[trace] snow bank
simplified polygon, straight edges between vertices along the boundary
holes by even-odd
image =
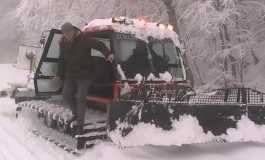
[[[127,147],[141,145],[139,146],[150,145],[161,145],[168,146],[175,145],[180,146],[184,144],[194,144],[199,143],[212,142],[220,140],[224,140],[228,142],[245,142],[249,141],[258,142],[265,142],[265,125],[256,125],[255,123],[245,116],[242,116],[241,120],[237,124],[237,128],[228,128],[227,133],[219,136],[215,136],[210,132],[204,133],[202,128],[199,124],[198,120],[190,115],[185,115],[180,117],[179,121],[175,120],[172,123],[172,128],[170,131],[166,131],[161,128],[158,128],[153,124],[140,123],[134,126],[132,131],[124,138],[121,131],[127,124],[117,122],[118,126],[116,130],[111,132],[110,136],[115,144],[119,144],[120,146]]]
[[[136,146],[140,145],[140,146],[152,144],[153,145],[163,145],[168,146],[175,145],[180,146],[184,144],[198,143],[210,141],[214,136],[210,133],[205,134],[197,119],[189,115],[185,115],[180,117],[179,121],[175,120],[172,123],[172,130],[168,131],[163,130],[162,128],[158,128],[153,124],[140,123],[134,127],[132,131],[126,137],[122,137],[119,128],[123,128],[124,124],[119,124],[116,130],[110,133],[110,136],[115,143],[125,147]]]
[[[231,128],[227,130],[227,135],[224,136],[224,137],[228,142],[241,141],[252,141],[261,142],[265,142],[265,125],[257,125],[247,117],[246,116],[242,116],[242,118],[237,124],[237,129]]]

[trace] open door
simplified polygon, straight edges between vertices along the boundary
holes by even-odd
[[[62,35],[62,34],[61,30],[51,29],[50,33],[45,46],[40,62],[36,71],[34,79],[35,91],[37,96],[53,95],[57,95],[62,93],[62,91],[64,80],[52,80],[52,78],[57,72],[59,57],[60,52],[59,51],[59,44],[58,42]]]

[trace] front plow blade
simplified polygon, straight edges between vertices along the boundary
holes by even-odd
[[[235,89],[222,89],[211,92],[207,92],[199,93],[191,92],[189,88],[174,89],[164,88],[160,88],[152,86],[146,86],[135,91],[129,93],[117,100],[110,103],[108,113],[108,124],[109,136],[115,144],[121,147],[127,147],[150,144],[159,145],[178,145],[194,143],[201,143],[220,140],[224,139],[228,129],[233,128],[237,128],[237,124],[243,116],[247,117],[252,120],[257,124],[264,124],[264,115],[262,118],[260,112],[264,113],[263,93],[248,89],[241,88]],[[165,143],[163,141],[167,141],[168,139],[173,141]],[[155,135],[155,137],[149,138]],[[164,137],[161,139],[158,137]]]

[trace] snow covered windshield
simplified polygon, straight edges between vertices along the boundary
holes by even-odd
[[[119,74],[120,72],[121,79],[125,80],[132,79],[136,79],[136,76],[140,74],[143,77],[147,77],[147,80],[157,81],[166,80],[161,77],[166,74],[170,75],[170,80],[180,81],[184,81],[184,72],[182,66],[182,60],[178,49],[170,39],[166,39],[160,40],[150,37],[148,39],[148,43],[136,38],[130,34],[119,33],[115,33],[114,40],[114,45],[116,57],[115,58],[117,63],[120,68],[118,68]]]

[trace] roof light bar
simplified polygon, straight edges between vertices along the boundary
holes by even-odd
[[[158,23],[157,25],[160,29],[164,29],[165,30],[166,29],[172,31],[173,31],[173,26],[169,24]]]
[[[162,23],[158,23],[157,26],[161,29],[166,29],[166,25]]]
[[[113,17],[112,20],[113,23],[125,24],[125,20],[127,19],[123,19],[119,17]]]
[[[167,29],[173,31],[173,26],[169,24],[167,25]]]
[[[132,24],[131,25],[135,24],[133,22],[133,20],[120,17],[113,17],[112,20],[113,23],[115,23],[128,25]],[[168,30],[173,31],[173,26],[169,24],[157,23],[157,25],[160,29],[164,30]],[[147,22],[147,20],[145,16],[140,16],[138,19],[140,23],[146,26]]]

